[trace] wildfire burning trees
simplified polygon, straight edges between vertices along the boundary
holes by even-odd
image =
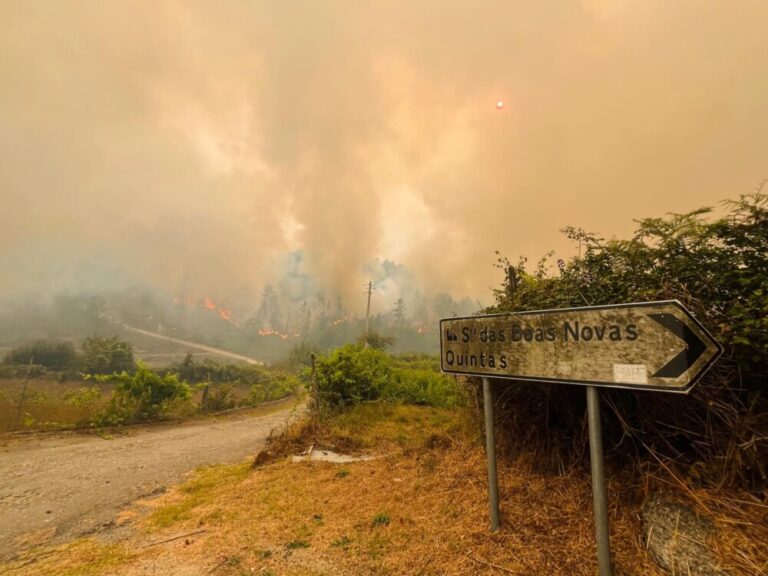
[[[241,312],[238,321],[232,309],[207,296],[179,296],[171,299],[176,308],[202,313],[197,315],[198,321],[204,321],[206,312],[238,329],[245,337],[275,337],[285,340],[313,335],[321,339],[327,330],[333,330],[333,339],[340,338],[343,333],[354,332],[358,323],[365,320],[350,315],[340,299],[329,300],[319,295],[298,300],[280,288],[276,289],[270,284],[264,288],[258,308],[250,317]],[[426,335],[433,331],[432,323],[435,318],[458,313],[470,314],[476,311],[476,306],[467,300],[456,301],[446,294],[438,294],[431,303],[417,293],[408,303],[399,296],[386,312],[372,315],[371,320],[375,329],[405,334],[412,332],[418,335]],[[467,309],[468,304],[474,306],[471,310]]]
[[[176,308],[204,313],[209,312],[247,334],[263,337],[277,337],[283,340],[300,337],[314,328],[321,326],[335,326],[350,321],[346,316],[335,317],[339,314],[344,314],[343,309],[338,303],[335,315],[322,297],[312,304],[307,301],[293,302],[275,290],[270,284],[264,290],[261,303],[255,313],[249,319],[236,321],[232,310],[209,297],[181,296],[171,299]]]
[[[209,296],[192,293],[165,300],[165,305],[154,299],[133,302],[133,325],[184,338],[234,350],[270,361],[281,358],[298,342],[304,340],[322,349],[327,349],[356,341],[366,330],[366,315],[355,314],[339,296],[328,297],[313,288],[314,284],[305,282],[307,289],[297,290],[298,281],[265,285],[260,299],[250,304],[242,303],[237,307]],[[399,284],[385,278],[374,285],[377,290],[371,302],[370,331],[394,338],[394,349],[399,351],[420,352],[434,352],[436,319],[453,315],[468,315],[477,311],[480,304],[466,299],[456,299],[445,293],[429,298],[414,287]]]
[[[207,297],[196,299],[190,296],[173,298],[173,303],[177,305],[188,306],[194,308],[209,310],[214,312],[222,319],[237,325],[232,319],[232,311],[229,309],[218,305],[214,301]]]
[[[262,323],[258,313],[255,317],[247,321],[244,327],[233,319],[233,310],[217,303],[212,299],[208,297],[204,297],[198,298],[190,296],[183,297],[176,297],[172,300],[175,305],[199,311],[209,311],[217,316],[222,320],[228,322],[238,329],[245,328],[251,328],[258,324],[257,334],[262,337],[275,336],[283,340],[300,337],[302,335],[300,331],[296,330],[289,331],[266,326]],[[278,325],[277,315],[272,314],[271,319]],[[264,306],[262,303],[261,311]]]
[[[363,299],[355,303],[343,301],[339,294],[327,295],[319,283],[303,267],[304,257],[301,252],[287,254],[281,273],[275,281],[264,286],[258,299],[240,303],[237,309],[229,302],[223,303],[210,296],[201,296],[199,292],[173,298],[176,309],[184,314],[175,314],[181,331],[186,327],[200,333],[210,330],[223,332],[220,337],[226,339],[241,339],[250,345],[258,342],[260,338],[268,338],[274,341],[304,338],[319,343],[327,341],[342,343],[356,340],[364,328],[365,316],[361,316]],[[414,275],[407,267],[388,260],[376,261],[368,264],[364,271],[371,281],[375,294],[371,302],[371,330],[394,335],[399,340],[406,341],[412,337],[416,340],[433,332],[436,319],[456,315],[468,315],[478,311],[479,303],[468,299],[456,299],[445,293],[427,296]],[[349,309],[358,309],[357,315]]]

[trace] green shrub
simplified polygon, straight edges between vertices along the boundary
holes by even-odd
[[[42,339],[20,345],[12,349],[5,357],[4,362],[10,364],[26,365],[31,363],[53,370],[62,370],[74,363],[77,357],[73,344],[67,341]]]
[[[218,386],[205,385],[201,402],[200,410],[209,412],[226,410],[234,408],[237,404],[237,400],[234,395],[232,384],[223,384]]]
[[[270,370],[263,366],[247,364],[222,363],[212,359],[206,359],[201,362],[196,361],[190,352],[181,363],[170,366],[166,372],[178,374],[180,378],[192,384],[201,383],[214,383],[221,384],[226,383],[251,385],[256,383],[270,381]]]
[[[410,357],[396,358],[379,349],[365,348],[358,344],[345,346],[334,351],[328,356],[319,358],[316,367],[317,373],[318,391],[323,405],[334,408],[380,399],[393,403],[423,404],[444,407],[451,407],[461,403],[463,399],[463,393],[453,378],[442,375],[436,368],[436,360],[418,356],[418,361]]]
[[[436,372],[440,372],[440,360],[439,356],[424,354],[399,354],[393,357],[398,367],[420,370],[426,370]]]
[[[186,381],[208,387],[201,404],[201,409],[208,411],[224,410],[235,407],[238,403],[251,406],[257,405],[263,402],[283,398],[295,392],[301,385],[296,375],[289,371],[267,367],[261,365],[221,363],[211,359],[207,359],[201,362],[196,361],[192,355],[188,353],[183,361],[168,368],[164,373],[178,373],[179,377]],[[234,393],[234,386],[250,386],[249,395],[243,400],[236,400]]]
[[[63,397],[63,401],[68,405],[80,408],[90,408],[99,404],[102,400],[102,394],[100,389],[94,385],[90,387],[83,387],[73,390],[67,391]]]
[[[347,345],[333,351],[327,356],[318,358],[316,369],[318,389],[322,403],[332,409],[361,402],[375,400],[381,396],[381,391],[394,377],[394,362],[386,352],[373,348],[365,348],[360,345]]]
[[[255,406],[261,403],[280,399],[288,396],[294,393],[300,388],[301,384],[297,376],[288,372],[280,371],[269,371],[267,380],[253,384],[251,387],[247,401],[248,405]]]
[[[448,408],[456,406],[463,402],[463,394],[453,377],[444,375],[434,370],[395,368],[395,377],[382,390],[382,398],[388,401],[420,405],[428,405]]]
[[[100,381],[111,381],[117,384],[108,409],[102,416],[102,423],[111,424],[151,420],[162,416],[173,406],[181,402],[187,402],[191,397],[192,391],[186,382],[180,380],[176,374],[166,374],[162,376],[154,372],[145,365],[139,361],[136,372],[131,375],[126,372],[96,378]]]

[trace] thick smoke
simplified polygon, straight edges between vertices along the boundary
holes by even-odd
[[[635,218],[688,210],[748,191],[766,174],[768,75],[768,6],[761,0],[727,3],[592,0],[537,3],[495,0],[469,4],[437,2],[208,2],[42,3],[7,0],[0,9],[0,296],[150,285],[172,294],[203,294],[240,305],[258,301],[266,283],[280,284],[284,255],[300,249],[307,258],[302,268],[329,301],[340,295],[357,312],[363,307],[362,286],[371,277],[370,262],[396,260],[415,274],[407,290],[487,298],[489,286],[497,284],[493,250],[536,257],[549,249],[572,250],[557,230],[571,223],[609,236],[628,234]],[[394,281],[381,289],[394,298]]]

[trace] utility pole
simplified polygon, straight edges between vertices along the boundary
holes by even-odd
[[[370,326],[370,308],[372,291],[373,291],[372,281],[369,281],[367,285],[367,303],[366,316],[365,339],[365,343],[364,347],[367,348],[369,347],[368,339]]]
[[[27,386],[30,378],[32,366],[34,361],[34,355],[31,355],[28,363],[27,370],[26,378],[24,382],[23,388],[19,403],[14,421],[14,424],[12,430],[16,431],[18,424],[20,415],[26,398]]]

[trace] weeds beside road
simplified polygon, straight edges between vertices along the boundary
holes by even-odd
[[[301,386],[299,381],[292,373],[258,366],[235,367],[210,363],[205,365],[207,377],[214,369],[227,372],[217,381],[194,380],[189,385],[172,373],[157,373],[141,365],[133,375],[125,373],[85,380],[62,381],[49,377],[0,379],[0,432],[22,431],[93,429],[109,426],[191,417],[237,408],[253,407],[289,396]],[[167,398],[157,399],[156,390],[165,391]]]

